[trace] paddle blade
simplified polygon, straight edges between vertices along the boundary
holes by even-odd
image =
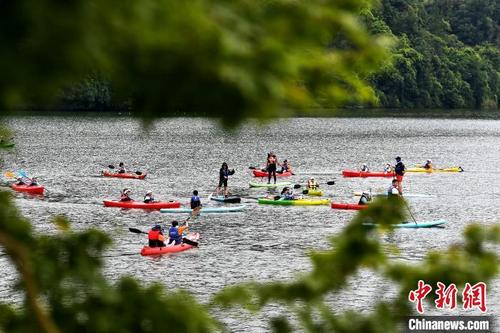
[[[142,234],[142,233],[146,234],[146,233],[138,229],[134,228],[129,228],[129,231],[133,233],[135,233]]]
[[[114,165],[108,165],[108,168],[113,169],[115,168]]]
[[[253,170],[258,168],[254,166],[253,166],[248,166],[250,167],[248,168]]]
[[[4,176],[8,178],[16,178],[14,173],[12,171],[8,171],[4,173]]]
[[[299,184],[295,184],[293,188],[296,189],[300,188],[302,186]]]
[[[142,175],[142,172],[138,171],[136,171],[135,174],[140,175]]]
[[[186,238],[182,238],[182,242],[187,244],[190,245],[197,247],[198,247],[198,245],[199,243]]]
[[[302,192],[302,194],[308,194],[308,190],[306,189],[305,188]]]
[[[328,185],[333,185],[336,183],[333,181],[329,181],[325,183]]]

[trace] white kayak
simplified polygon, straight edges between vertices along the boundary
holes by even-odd
[[[417,193],[403,193],[402,197],[413,198],[423,198],[434,197],[434,195]],[[372,196],[386,196],[389,194],[381,192],[383,193],[372,193]],[[355,196],[361,196],[363,192],[361,191],[356,191],[352,193]],[[369,191],[366,191],[366,193],[369,193]]]
[[[200,211],[200,213],[223,213],[238,212],[243,211],[246,207],[245,205],[241,205],[239,206],[232,206],[210,207],[202,207]],[[192,213],[192,209],[188,208],[174,208],[170,209],[160,209],[161,214],[162,213]]]
[[[447,222],[444,220],[433,220],[435,221],[431,221],[415,222],[411,221],[399,224],[394,224],[393,227],[396,228],[428,228],[441,226]],[[368,223],[363,223],[363,226],[371,227],[375,227],[379,226],[378,224]]]

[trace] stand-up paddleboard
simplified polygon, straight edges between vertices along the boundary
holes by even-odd
[[[244,205],[240,205],[242,206],[236,206],[208,207],[202,207],[200,211],[199,210],[200,214],[211,213],[221,213],[240,212],[244,210],[245,210],[246,206]],[[188,208],[165,208],[160,210],[161,213],[192,213],[192,209]]]
[[[440,226],[446,223],[446,221],[444,220],[433,220],[435,221],[431,221],[417,222],[418,223],[413,222],[409,222],[398,224],[391,225],[395,228],[428,228]],[[363,223],[364,226],[371,227],[378,227],[379,225],[380,224],[367,223]]]

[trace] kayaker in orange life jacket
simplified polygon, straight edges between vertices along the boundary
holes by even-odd
[[[160,225],[155,225],[148,233],[148,242],[149,247],[162,247],[166,246],[165,243],[165,238],[163,234],[162,229]]]
[[[134,201],[130,198],[129,194],[131,193],[131,190],[126,188],[122,191],[120,201],[124,202],[129,201]]]

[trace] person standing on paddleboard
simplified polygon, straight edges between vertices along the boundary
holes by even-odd
[[[268,173],[268,184],[270,184],[271,178],[272,175],[274,179],[274,184],[276,184],[276,174],[278,162],[276,155],[271,152],[268,155],[266,163],[266,169]]]
[[[227,163],[223,161],[219,174],[219,182],[218,186],[216,190],[216,194],[218,197],[221,187],[224,186],[224,196],[227,197],[228,195],[228,189],[227,185],[228,179],[229,176],[234,174],[234,169],[229,170]]]
[[[395,158],[396,162],[396,164],[394,168],[395,176],[395,178],[398,182],[398,189],[401,195],[403,193],[402,189],[402,185],[403,179],[406,169],[401,159],[399,156]]]

